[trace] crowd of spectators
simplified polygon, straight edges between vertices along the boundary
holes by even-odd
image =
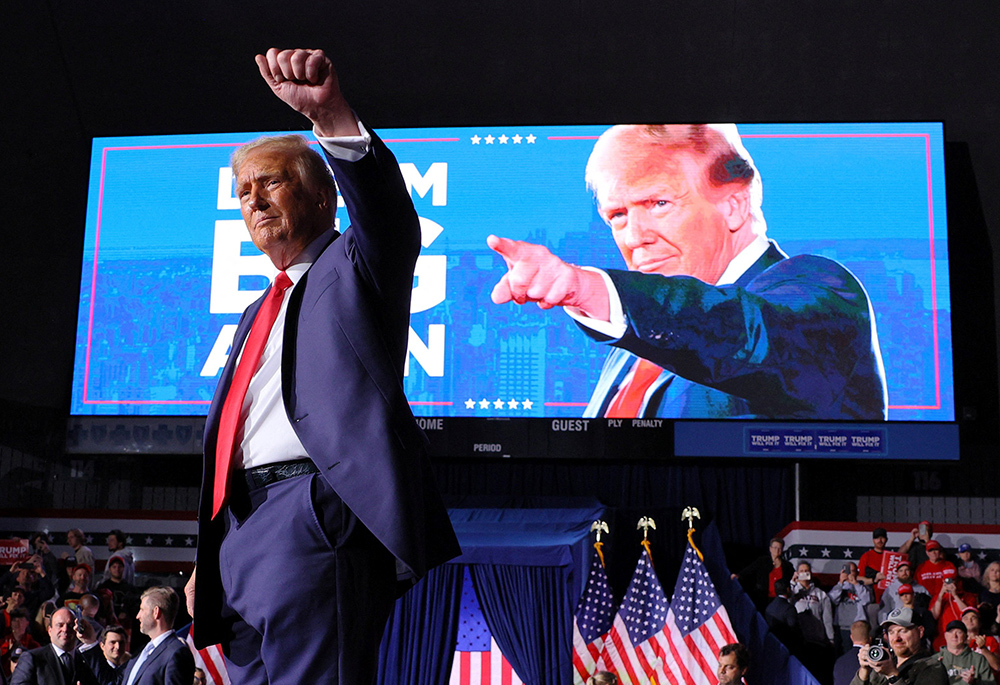
[[[895,551],[902,556],[888,576],[883,572],[888,536],[884,527],[872,530],[873,545],[857,562],[845,562],[835,578],[827,576],[824,584],[813,574],[809,560],[799,560],[793,571],[780,538],[771,539],[768,552],[736,576],[764,614],[771,631],[824,683],[847,685],[852,682],[907,682],[925,668],[915,666],[920,659],[931,658],[946,671],[949,683],[995,683],[1000,675],[1000,562],[994,561],[982,568],[968,543],[947,551],[933,536],[933,526],[925,521],[913,529],[909,538]],[[896,666],[865,665],[860,653],[871,643],[883,644],[892,664],[903,664],[909,656],[920,655],[909,661],[908,676],[885,675]],[[939,669],[937,665],[925,674],[926,682],[935,682]]]
[[[96,571],[94,554],[85,544],[86,538],[79,528],[67,531],[66,542],[71,551],[57,558],[50,548],[52,541],[47,533],[36,533],[30,539],[30,556],[6,568],[0,567],[0,685],[9,682],[15,667],[24,653],[51,643],[55,633],[61,641],[65,632],[63,624],[70,620],[74,627],[74,634],[90,636],[91,649],[83,652],[88,667],[95,675],[100,685],[120,685],[123,669],[132,654],[138,654],[149,640],[135,621],[144,590],[135,586],[135,554],[126,545],[126,535],[120,530],[111,530],[107,537],[109,558],[101,574]],[[52,622],[55,615],[58,619],[58,627]]]

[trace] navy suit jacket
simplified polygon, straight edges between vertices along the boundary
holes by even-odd
[[[97,647],[82,653],[83,658],[94,674],[100,685],[119,685],[123,682],[122,675],[127,664],[122,666],[114,667],[109,664],[101,648]]]
[[[859,664],[858,655],[861,649],[856,646],[852,646],[849,650],[835,660],[833,671],[833,681],[834,685],[850,685],[859,668]]]
[[[193,681],[195,666],[193,655],[187,644],[171,632],[170,636],[163,640],[140,666],[133,685],[190,685]],[[121,682],[128,683],[132,670],[136,667],[139,656],[131,658],[124,671]]]
[[[22,654],[12,675],[11,685],[74,685],[78,682],[82,685],[98,685],[98,681],[80,653],[74,651],[73,658],[73,672],[68,678],[63,670],[61,662],[57,657],[51,645],[45,645]],[[99,647],[95,648],[100,651]]]
[[[286,316],[282,352],[282,389],[286,413],[307,454],[345,503],[396,558],[400,585],[387,591],[404,590],[434,567],[461,553],[445,508],[434,483],[426,453],[427,439],[414,421],[401,382],[407,346],[413,271],[420,247],[419,222],[394,156],[374,134],[370,151],[356,163],[328,158],[351,219],[351,227],[326,248],[291,292]],[[219,572],[219,550],[223,536],[223,516],[211,521],[216,439],[222,404],[235,370],[236,354],[229,355],[209,411],[204,442],[205,470],[199,515],[198,564],[194,639],[199,647],[223,641],[225,636],[221,618],[222,587]],[[240,350],[265,294],[243,313],[231,350]],[[286,579],[275,578],[276,587]]]
[[[830,259],[808,255],[787,258],[774,243],[732,286],[711,286],[695,278],[608,270],[620,296],[628,329],[618,342],[582,327],[595,340],[611,342],[616,348],[608,357],[584,416],[602,418],[637,357],[645,358],[664,368],[637,414],[641,417],[688,418],[745,418],[878,421],[886,419],[887,394],[873,314],[864,287],[847,269]]]

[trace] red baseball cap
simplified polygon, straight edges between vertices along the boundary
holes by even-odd
[[[931,540],[926,543],[926,550],[928,551],[936,549],[941,550],[941,545],[937,541]]]
[[[904,584],[899,587],[898,592],[899,595],[906,594],[913,594],[913,589],[911,585],[908,584]]]

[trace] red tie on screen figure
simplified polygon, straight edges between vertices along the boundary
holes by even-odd
[[[280,271],[254,320],[227,394],[221,414],[217,440],[213,496],[213,519],[217,516],[226,502],[236,435],[239,429],[242,406],[251,380],[259,365],[260,359],[270,333],[281,307],[285,291],[293,284],[285,271]]]
[[[638,563],[627,593],[616,615],[597,667],[615,672],[623,685],[650,683],[678,685],[687,684],[715,685],[719,648],[736,640],[732,625],[698,552],[689,542],[676,584],[673,599],[669,602],[655,573],[648,552],[644,550]]]
[[[637,418],[647,391],[663,371],[661,367],[647,360],[639,358],[634,364],[631,377],[627,382],[623,383],[609,405],[605,413],[605,418]]]

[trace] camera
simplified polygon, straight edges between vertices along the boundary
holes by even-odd
[[[879,642],[877,642],[867,647],[866,655],[869,661],[876,663],[889,659],[889,653],[885,646]]]

